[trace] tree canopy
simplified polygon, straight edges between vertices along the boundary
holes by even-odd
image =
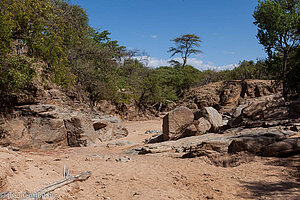
[[[257,61],[241,61],[237,67],[232,70],[217,71],[212,69],[201,71],[187,63],[188,57],[202,52],[199,50],[201,41],[199,36],[192,34],[186,34],[172,40],[175,45],[168,50],[172,57],[178,54],[182,59],[182,64],[175,60],[171,61],[170,66],[160,66],[156,68],[149,68],[146,63],[139,59],[146,57],[137,50],[128,50],[117,41],[111,38],[111,33],[107,30],[96,30],[89,25],[89,20],[85,10],[80,7],[61,0],[45,0],[41,1],[33,0],[1,0],[0,5],[0,108],[6,96],[29,92],[36,76],[42,79],[42,83],[52,81],[63,88],[74,87],[79,87],[87,93],[92,106],[101,100],[109,100],[117,105],[135,101],[142,107],[155,106],[159,110],[171,102],[179,100],[189,88],[215,81],[238,79],[272,79],[278,75],[278,63],[286,63],[286,83],[291,88],[299,88],[299,49],[299,1],[268,0],[260,2],[254,14],[259,31],[258,38],[269,54],[269,59]],[[298,23],[298,27],[293,23]]]
[[[182,67],[185,67],[187,63],[187,59],[190,55],[194,54],[196,55],[202,52],[198,49],[200,47],[200,43],[201,43],[200,37],[194,34],[186,34],[171,40],[175,43],[175,47],[170,47],[168,51],[168,52],[172,53],[171,57],[175,56],[176,54],[180,54],[181,57],[183,61]]]
[[[276,56],[282,57],[282,70],[283,90],[283,94],[286,99],[287,96],[287,75],[289,72],[288,59],[292,50],[293,52],[298,45],[299,47],[299,35],[297,32],[297,27],[299,23],[300,19],[299,9],[300,9],[300,0],[267,0],[265,1],[260,1],[254,12],[253,16],[255,20],[254,24],[258,26],[258,32],[257,37],[260,43],[264,46],[269,58]]]

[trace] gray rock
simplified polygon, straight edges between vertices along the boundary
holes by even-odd
[[[20,148],[12,146],[8,146],[7,149],[13,151],[19,151],[20,149]]]
[[[211,124],[210,122],[203,117],[202,117],[198,119],[195,124],[198,131],[204,133],[210,130],[212,125]]]
[[[209,121],[211,125],[211,129],[210,130],[211,132],[215,132],[218,131],[219,127],[223,126],[222,116],[219,114],[217,110],[212,107],[205,107],[203,111],[204,113],[204,117]]]
[[[102,142],[111,140],[118,139],[125,137],[129,134],[128,130],[120,124],[110,123],[106,126],[106,127],[101,129],[97,131],[96,130],[97,138],[98,140],[102,141]]]
[[[236,127],[240,126],[249,127],[276,126],[283,123],[283,121],[291,121],[292,116],[297,120],[297,116],[292,114],[292,109],[285,103],[284,98],[279,94],[275,94],[277,95],[264,96],[248,102],[247,106],[239,106],[236,110],[240,115],[236,114],[231,120],[229,120],[228,126],[232,127]]]
[[[100,116],[100,119],[111,123],[122,123],[122,120],[117,117],[110,115],[104,115]]]
[[[173,110],[166,115],[163,119],[163,134],[164,140],[169,140],[176,139],[180,138],[186,128],[192,124],[194,120],[194,115],[192,111],[186,107],[182,106]]]
[[[243,109],[247,107],[249,105],[245,104],[243,105],[239,105],[235,110],[232,116],[235,118],[241,115]]]
[[[227,137],[222,137],[222,135],[220,134],[215,134],[209,133],[211,134],[204,134],[206,135],[188,137],[179,139],[175,141],[167,141],[159,143],[149,144],[143,146],[135,149],[131,152],[134,153],[138,152],[138,154],[151,154],[168,152],[172,153],[183,153],[188,151],[192,148],[204,142],[218,142],[223,143],[225,142],[228,146],[231,141],[232,140],[227,139]]]
[[[300,152],[300,138],[298,137],[296,138],[290,138],[277,142],[276,142],[265,147],[263,147],[262,151],[262,155],[265,156],[286,156],[298,153]]]
[[[123,162],[127,162],[131,160],[131,158],[127,157],[121,157],[115,161]]]
[[[139,144],[136,143],[131,141],[125,140],[116,140],[116,141],[108,143],[107,146],[107,147],[120,146],[135,146]]]
[[[145,134],[160,134],[163,132],[160,130],[149,130],[145,131]]]
[[[146,139],[144,143],[148,144],[153,143],[157,143],[165,141],[164,140],[163,134],[157,134],[159,135],[155,135],[147,139]]]

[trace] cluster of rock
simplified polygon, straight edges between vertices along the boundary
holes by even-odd
[[[246,101],[242,104],[233,109],[233,114],[229,114],[229,122],[224,124],[221,116],[216,109],[209,107],[205,107],[194,112],[190,109],[182,106],[173,110],[166,115],[163,120],[163,134],[150,139],[146,145],[133,149],[128,153],[138,154],[159,153],[166,153],[170,155],[182,157],[189,157],[206,156],[215,158],[221,155],[226,157],[228,155],[238,154],[241,152],[246,152],[254,155],[263,156],[286,156],[300,152],[300,101],[294,102],[286,103],[280,94],[275,94]]]
[[[181,106],[168,113],[163,119],[163,136],[164,140],[171,140],[178,139],[183,137],[194,136],[205,133],[208,131],[212,132],[217,131],[219,127],[223,126],[222,117],[218,112],[218,111],[211,107],[205,107],[193,113],[188,107]]]
[[[208,132],[213,132],[218,130],[223,124],[222,117],[217,110],[211,107],[206,107],[202,109],[192,112],[188,107],[181,106],[171,111],[163,117],[163,132],[159,134],[152,136],[150,139],[146,140],[146,143],[154,143],[171,140],[177,140],[181,138],[200,135],[204,134]]]

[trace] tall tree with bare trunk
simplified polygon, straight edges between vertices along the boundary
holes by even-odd
[[[201,53],[202,52],[198,49],[195,49],[198,47],[199,49],[201,41],[199,36],[192,34],[186,34],[171,40],[175,43],[175,47],[170,47],[168,51],[168,52],[172,53],[171,57],[172,57],[177,54],[181,54],[180,55],[183,61],[182,67],[184,68],[186,66],[188,57],[192,54],[198,55],[197,54]]]

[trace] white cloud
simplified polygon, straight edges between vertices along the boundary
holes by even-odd
[[[235,68],[236,67],[238,67],[238,64],[230,64],[228,65],[219,66],[218,69],[219,70],[231,70]]]
[[[156,35],[151,35],[151,38],[156,39],[159,37]]]
[[[192,66],[202,71],[203,70],[208,70],[208,69],[220,71],[223,70],[231,69],[230,70],[238,66],[237,64],[233,64],[218,66],[214,65],[213,62],[208,61],[208,62],[205,63],[205,62],[199,59],[195,58],[189,58],[187,64]],[[170,65],[169,61],[172,60],[178,61],[178,62],[182,63],[182,59],[180,57],[176,57],[172,59],[161,59],[153,57],[145,56],[138,56],[140,57],[135,57],[141,62],[142,62],[148,66],[154,68],[162,66],[170,66]]]
[[[169,60],[161,59],[150,57],[149,58],[149,67],[155,68],[161,66],[165,66],[169,65]]]

